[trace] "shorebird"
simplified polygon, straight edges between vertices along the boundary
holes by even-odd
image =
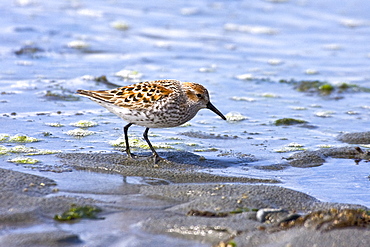
[[[128,138],[128,129],[133,124],[146,127],[143,136],[150,148],[154,157],[155,164],[161,159],[153,147],[148,138],[148,132],[150,128],[163,128],[180,126],[190,120],[196,115],[198,111],[205,108],[209,109],[218,115],[224,120],[226,120],[225,116],[210,102],[209,94],[206,88],[199,84],[191,82],[181,82],[177,80],[158,80],[143,82],[110,90],[102,91],[78,90],[77,94],[87,97],[129,123],[124,126],[124,133],[127,155],[131,158],[136,157],[131,153]]]

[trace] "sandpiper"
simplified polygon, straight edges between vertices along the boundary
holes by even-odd
[[[77,94],[87,97],[96,102],[124,120],[129,123],[124,128],[124,134],[127,154],[130,158],[134,157],[130,150],[128,138],[128,129],[133,124],[146,127],[143,136],[145,140],[148,144],[153,154],[155,163],[161,159],[153,147],[148,138],[148,132],[150,128],[163,128],[180,126],[193,118],[199,110],[205,108],[209,109],[218,115],[224,120],[226,120],[225,116],[211,103],[207,89],[200,84],[189,82],[181,82],[177,80],[157,80],[143,82],[110,90],[102,91],[78,90]]]

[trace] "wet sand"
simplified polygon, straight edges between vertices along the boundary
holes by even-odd
[[[99,201],[94,196],[83,191],[70,196],[60,195],[56,182],[48,178],[9,170],[1,169],[1,225],[3,230],[8,229],[8,234],[0,236],[0,244],[6,246],[100,246],[104,245],[117,246],[160,246],[165,243],[174,246],[223,246],[228,243],[234,243],[238,246],[359,246],[369,246],[370,242],[369,222],[357,215],[355,220],[349,220],[341,224],[334,223],[333,215],[343,213],[348,209],[358,209],[369,210],[365,206],[322,202],[306,194],[278,186],[279,181],[236,177],[225,177],[204,173],[203,169],[217,165],[214,161],[199,161],[199,156],[182,152],[168,155],[169,160],[183,161],[189,160],[190,165],[171,161],[161,161],[157,166],[149,159],[131,160],[120,154],[60,154],[61,161],[78,170],[103,173],[119,174],[125,177],[134,175],[153,179],[147,184],[127,184],[113,191],[99,191]],[[70,223],[58,222],[53,219],[54,215],[60,214],[72,205],[90,205],[103,209],[99,216],[105,218],[94,220],[89,219],[75,220]],[[319,211],[325,216],[321,221],[294,225],[292,219]],[[281,222],[290,222],[292,226],[284,227]],[[271,185],[259,185],[258,183],[271,183]],[[276,214],[275,209],[283,209]]]

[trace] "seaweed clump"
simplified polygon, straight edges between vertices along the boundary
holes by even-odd
[[[64,212],[60,215],[56,215],[55,214],[54,219],[58,221],[69,221],[79,219],[103,219],[97,217],[97,213],[100,213],[102,210],[99,208],[91,206],[80,206],[72,205],[70,209]]]
[[[292,84],[297,91],[300,92],[316,93],[321,95],[326,96],[330,95],[334,93],[341,93],[350,91],[351,92],[370,92],[370,88],[363,87],[357,86],[359,85],[345,83],[345,82],[337,84],[332,84],[324,81],[314,80],[313,81],[307,80],[300,81],[290,80],[280,80],[279,82],[281,83]]]
[[[285,229],[297,226],[304,226],[311,229],[318,230],[326,231],[348,227],[353,227],[370,228],[370,216],[369,212],[362,209],[341,209],[332,208],[328,210],[321,210],[313,212],[304,216],[301,216],[294,220],[288,222],[284,221],[279,224],[279,226]]]
[[[279,119],[274,122],[274,125],[279,126],[284,125],[288,126],[286,125],[291,125],[302,124],[307,123],[307,121],[298,119],[290,118],[281,118],[283,119]]]
[[[9,143],[29,143],[41,141],[39,139],[32,137],[31,137],[24,135],[16,135],[12,136],[5,134],[0,134],[0,142]]]

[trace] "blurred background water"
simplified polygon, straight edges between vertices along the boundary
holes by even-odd
[[[112,0],[100,1],[74,0],[52,1],[30,0],[3,0],[0,4],[0,21],[2,33],[0,37],[0,114],[1,133],[12,135],[20,134],[38,138],[43,141],[25,145],[38,148],[60,150],[64,152],[112,152],[115,148],[108,143],[121,138],[124,122],[93,102],[73,95],[76,89],[105,89],[147,80],[174,79],[201,83],[209,89],[213,103],[222,112],[231,116],[243,116],[244,120],[224,122],[211,112],[203,110],[185,127],[151,130],[153,144],[169,146],[173,149],[193,152],[211,159],[222,159],[234,164],[227,169],[212,169],[207,172],[229,175],[280,179],[284,186],[304,192],[325,201],[355,203],[370,206],[369,163],[349,160],[329,159],[323,166],[311,168],[288,168],[280,170],[263,170],[260,166],[280,164],[293,153],[293,146],[313,151],[323,146],[338,147],[348,145],[335,140],[339,133],[368,131],[370,116],[370,93],[365,90],[332,91],[328,96],[318,92],[310,93],[297,91],[295,82],[306,80],[323,82],[336,88],[340,85],[356,85],[355,89],[370,88],[370,2],[357,0],[341,1],[276,0],[230,1],[191,0],[187,1],[120,1]],[[81,138],[74,138],[66,133],[76,128],[69,125],[80,120],[96,121],[98,125],[88,129],[96,134]],[[274,120],[290,117],[305,120],[312,127],[304,128],[297,126],[282,127],[273,125]],[[51,156],[42,156],[39,163],[22,171],[50,170],[59,163]],[[231,137],[218,140],[196,138],[178,133],[197,132]],[[7,162],[10,156],[1,156],[2,168],[19,169]],[[133,126],[131,138],[141,138],[142,128]],[[49,123],[58,123],[62,127],[52,127]],[[99,80],[103,74],[109,81]],[[13,147],[18,144],[9,144],[5,147]]]

